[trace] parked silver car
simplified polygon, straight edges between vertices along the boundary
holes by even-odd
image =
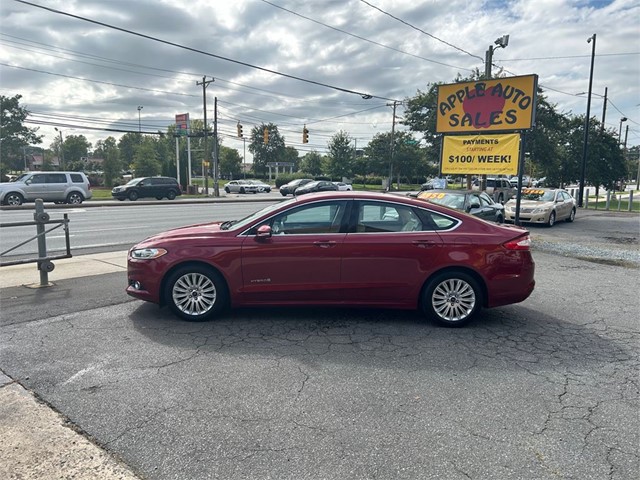
[[[270,186],[258,180],[233,180],[224,185],[224,189],[226,193],[238,193],[242,194],[249,193],[255,193],[264,192],[268,193],[272,190]]]
[[[79,204],[92,197],[91,187],[88,179],[83,172],[57,172],[38,171],[24,173],[11,182],[0,183],[0,203],[7,205],[20,205],[26,202],[32,202],[39,198],[45,201],[58,203]]]

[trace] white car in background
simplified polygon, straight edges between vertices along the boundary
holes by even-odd
[[[353,190],[352,185],[342,182],[331,182],[333,183],[337,186],[339,191],[351,191]]]

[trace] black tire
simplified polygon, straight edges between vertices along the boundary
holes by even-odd
[[[280,191],[281,195],[286,197],[287,195],[287,193],[286,192]]]
[[[241,194],[245,194],[245,190],[244,188],[240,188],[239,193]]]
[[[502,215],[498,215],[497,219],[496,220],[497,223],[502,224],[504,223],[504,217]]]
[[[550,228],[551,227],[555,224],[556,216],[556,215],[555,211],[552,211],[549,216],[546,226]]]
[[[202,265],[185,265],[172,272],[165,284],[164,298],[170,309],[179,317],[185,320],[193,322],[207,321],[222,312],[229,305],[227,285],[220,275],[212,268]]]
[[[225,189],[224,189],[227,194],[231,193],[230,192],[230,188],[229,187],[225,187]]]
[[[116,198],[120,201],[124,201],[126,199],[122,197],[120,197]]]
[[[576,211],[575,207],[574,209],[573,207],[569,217],[566,220],[567,223],[572,223],[575,219]]]
[[[163,197],[161,196],[156,196],[155,198],[158,200],[162,200]]]
[[[482,304],[482,291],[475,279],[464,272],[453,271],[440,273],[433,278],[424,290],[422,300],[422,307],[426,316],[432,319],[441,326],[452,327],[460,327],[469,323],[480,309]]]
[[[176,192],[174,190],[170,190],[167,194],[167,195],[168,200],[174,200],[176,197]]]
[[[69,204],[77,205],[81,204],[84,200],[84,198],[82,194],[78,192],[72,192],[70,193],[69,193],[66,199],[66,203]]]
[[[130,201],[136,201],[139,197],[138,193],[134,190],[134,191],[129,192],[128,197]]]
[[[497,203],[502,203],[504,199],[504,197],[502,193],[498,195]]]
[[[21,205],[24,201],[24,199],[21,194],[14,192],[8,193],[5,197],[4,201],[5,205],[9,205],[16,206]]]

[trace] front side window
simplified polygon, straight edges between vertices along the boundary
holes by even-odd
[[[271,227],[273,235],[314,234],[339,233],[347,206],[347,201],[334,201],[328,202],[316,203],[295,208],[279,214],[271,218],[267,223]]]

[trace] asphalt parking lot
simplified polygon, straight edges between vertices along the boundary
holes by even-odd
[[[475,323],[464,329],[439,329],[416,313],[381,310],[303,309],[244,309],[230,312],[218,321],[195,325],[179,321],[166,310],[130,299],[123,292],[123,273],[116,271],[96,276],[60,279],[52,289],[1,288],[2,316],[0,323],[0,368],[6,375],[5,384],[19,385],[62,414],[65,423],[108,456],[107,473],[118,467],[138,478],[161,479],[239,478],[342,479],[440,478],[633,479],[640,473],[638,368],[639,362],[638,239],[638,216],[584,214],[573,224],[559,224],[551,229],[532,227],[537,284],[534,294],[521,304],[485,311]],[[48,478],[29,475],[37,465],[9,463],[16,457],[2,455],[0,470],[5,478]],[[89,466],[81,478],[96,478]]]

